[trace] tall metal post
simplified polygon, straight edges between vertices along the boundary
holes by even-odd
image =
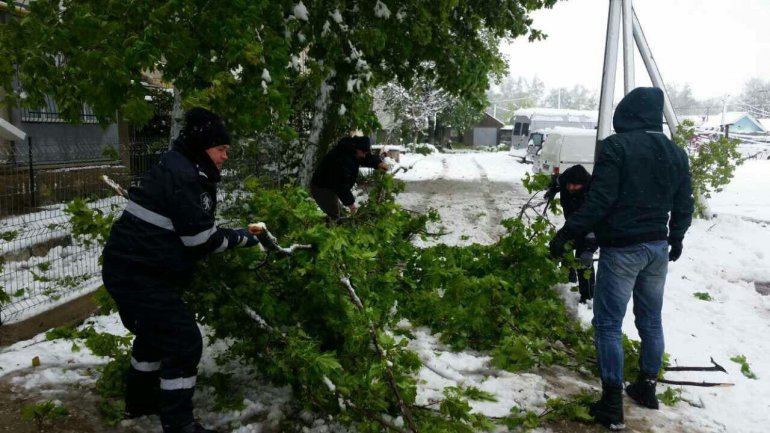
[[[663,80],[645,37],[635,11],[633,11],[633,34],[642,59],[650,76],[653,85],[661,89],[664,94],[664,115],[668,124],[671,134],[676,133],[678,122],[676,116]]]
[[[597,143],[595,151],[595,159],[600,153],[600,141],[610,135],[611,129],[614,93],[618,55],[618,46],[621,22],[622,0],[609,0],[609,9],[603,72],[599,106],[599,114],[597,130]]]
[[[627,94],[635,88],[634,40],[633,35],[633,13],[632,0],[622,0],[622,19],[623,41],[624,67],[624,94]]]
[[[36,188],[34,174],[33,151],[32,144],[32,140],[31,136],[27,136],[28,152],[28,166],[29,172],[30,194],[30,202],[32,207],[35,208],[36,206]]]

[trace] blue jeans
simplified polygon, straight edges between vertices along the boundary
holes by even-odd
[[[643,375],[656,376],[661,365],[664,348],[664,341],[661,316],[664,288],[668,264],[668,245],[666,241],[656,241],[621,247],[601,247],[595,290],[593,312],[594,339],[601,378],[604,383],[619,385],[623,384],[624,357],[622,343],[622,325],[628,302],[633,293],[635,324],[641,338],[641,349],[639,367]]]

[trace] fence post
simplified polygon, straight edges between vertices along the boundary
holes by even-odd
[[[32,208],[36,208],[36,188],[34,176],[33,152],[32,147],[32,140],[31,136],[27,136],[28,150],[28,163],[29,167],[30,187],[30,194],[31,204]]]

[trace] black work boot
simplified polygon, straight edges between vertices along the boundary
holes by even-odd
[[[124,412],[124,419],[132,419],[144,416],[155,415],[159,415],[159,408],[156,406],[142,406],[126,405]]]
[[[198,423],[194,422],[184,427],[178,428],[174,428],[170,429],[168,428],[164,428],[164,433],[218,433],[214,430],[205,428]]]
[[[640,374],[635,382],[626,387],[626,393],[640,405],[650,409],[659,409],[659,404],[656,393],[657,378],[649,376],[644,374]]]
[[[614,385],[603,383],[602,386],[602,398],[589,406],[589,414],[599,423],[611,430],[621,430],[625,428],[623,412],[623,385]]]

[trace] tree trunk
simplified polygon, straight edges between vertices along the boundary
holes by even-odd
[[[330,133],[330,129],[336,129],[332,122],[338,117],[333,110],[329,111],[328,109],[332,104],[335,92],[335,78],[336,74],[333,70],[324,81],[320,89],[315,102],[315,113],[312,120],[311,129],[298,174],[298,181],[301,186],[308,187],[320,156],[325,155],[331,141],[329,138]]]
[[[437,117],[433,116],[428,118],[429,140],[430,145],[435,145],[436,131],[436,118]]]
[[[182,100],[181,91],[175,86],[173,87],[174,97],[174,101],[171,114],[171,121],[169,139],[169,147],[170,149],[174,140],[179,134],[182,128],[185,113],[182,107]]]

